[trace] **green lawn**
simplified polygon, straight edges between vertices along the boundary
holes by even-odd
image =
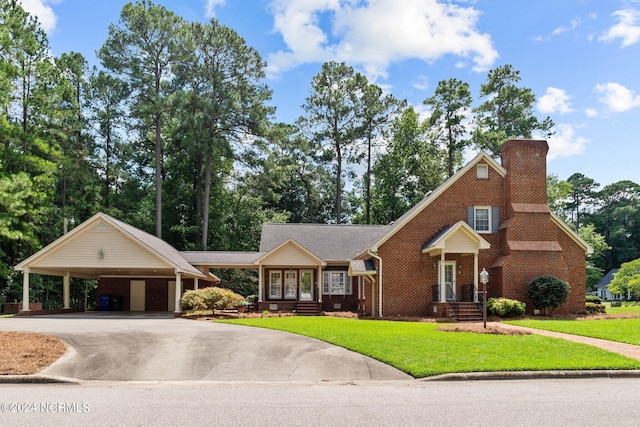
[[[415,377],[425,377],[447,373],[466,372],[544,370],[613,369],[640,369],[640,362],[596,348],[567,341],[534,335],[511,336],[437,331],[438,324],[428,323],[360,320],[325,317],[283,317],[279,318],[251,318],[225,321],[223,322],[282,330],[316,338],[369,356],[393,366]]]
[[[640,306],[629,306],[615,307],[611,307],[609,302],[605,303],[604,303],[606,307],[606,313],[609,314],[630,314],[628,313],[637,314],[640,318]]]
[[[605,339],[627,343],[636,345],[640,345],[640,318],[629,318],[627,319],[578,320],[522,320],[505,322],[511,324],[530,327],[534,328],[585,336]],[[607,309],[607,312],[613,311],[615,309]]]

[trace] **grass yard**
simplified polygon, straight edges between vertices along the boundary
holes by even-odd
[[[631,306],[611,307],[611,303],[607,302],[603,304],[605,304],[607,314],[620,315],[627,315],[634,314],[640,317],[640,306]]]
[[[636,345],[640,345],[640,318],[621,318],[617,319],[583,320],[524,320],[504,322],[506,323],[546,330],[604,339]],[[638,308],[636,307],[620,307],[623,308]],[[608,312],[614,309],[607,309]]]
[[[586,345],[535,335],[495,335],[464,332],[446,332],[437,330],[438,324],[430,323],[345,319],[326,317],[276,317],[270,318],[252,318],[222,321],[222,322],[281,330],[316,338],[363,354],[393,366],[417,378],[449,373],[462,372],[545,370],[617,369],[640,369],[640,361],[635,360]]]

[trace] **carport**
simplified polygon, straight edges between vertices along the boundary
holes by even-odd
[[[197,289],[201,280],[215,284],[220,280],[206,269],[200,270],[187,262],[176,249],[160,239],[103,213],[98,213],[74,229],[15,266],[15,270],[23,272],[23,298],[22,311],[29,311],[29,286],[31,274],[59,276],[63,278],[63,308],[70,309],[70,278],[105,280],[112,279],[127,279],[131,284],[131,302],[133,307],[134,298],[139,298],[140,290],[139,284],[147,280],[165,280],[174,289],[166,289],[169,300],[167,311],[181,312],[180,298],[183,292],[183,279],[193,280],[193,287]]]

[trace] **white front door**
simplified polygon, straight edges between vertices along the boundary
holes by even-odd
[[[145,311],[145,294],[146,286],[145,281],[141,280],[131,280],[130,283],[130,311]]]
[[[313,270],[301,270],[300,275],[300,301],[313,301]]]
[[[455,274],[456,270],[455,265],[456,265],[455,261],[444,261],[444,280],[446,296],[446,301],[455,300],[456,284],[456,279]]]
[[[284,299],[296,299],[297,295],[297,273],[296,269],[291,271],[286,271],[284,279]]]

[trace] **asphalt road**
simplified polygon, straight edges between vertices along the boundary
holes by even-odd
[[[77,385],[18,385],[0,384],[0,425],[41,426],[177,426],[350,426],[510,426],[637,426],[640,415],[638,404],[640,381],[635,379],[601,379],[592,379],[472,381],[458,382],[395,381],[333,382],[225,382],[140,383],[92,381]]]
[[[43,374],[89,380],[162,381],[285,381],[370,380],[405,380],[411,377],[389,366],[367,357],[317,340],[293,334],[263,329],[173,318],[172,314],[152,314],[122,315],[110,313],[74,313],[66,315],[0,318],[0,330],[27,331],[47,333],[61,338],[72,347],[68,353],[48,368],[39,373]]]

